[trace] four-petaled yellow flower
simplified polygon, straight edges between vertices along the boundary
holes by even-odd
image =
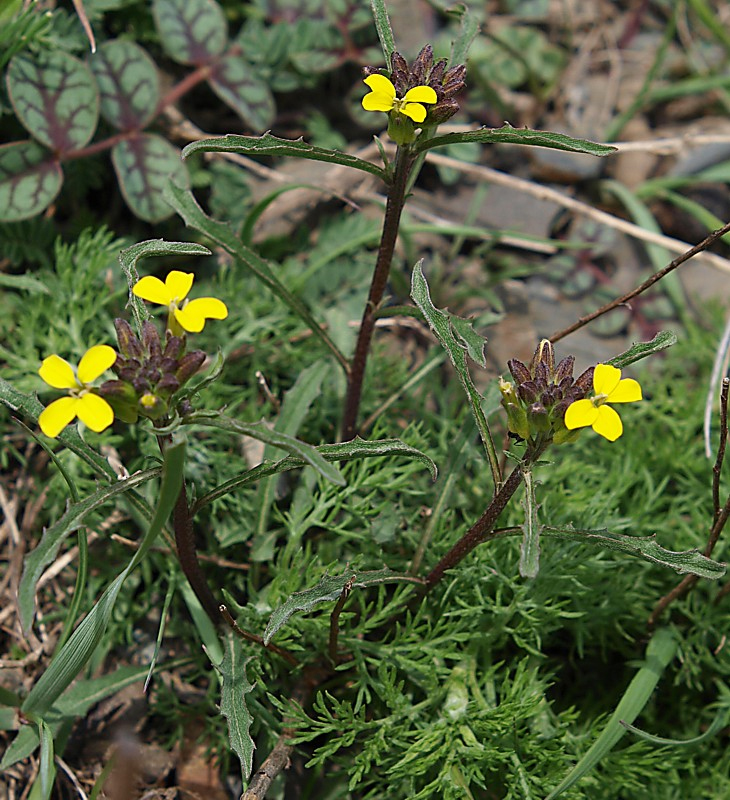
[[[362,100],[362,105],[365,110],[385,112],[395,111],[408,117],[416,123],[421,123],[425,120],[427,113],[423,103],[433,104],[437,102],[437,96],[435,91],[432,87],[424,85],[417,86],[408,90],[402,99],[396,97],[396,90],[392,82],[382,74],[373,74],[363,80],[371,90]]]
[[[96,432],[101,432],[113,423],[114,415],[111,407],[106,400],[95,393],[89,383],[95,380],[115,363],[118,354],[109,345],[98,345],[90,348],[81,359],[76,372],[67,361],[55,354],[44,359],[38,373],[47,384],[56,389],[65,389],[69,391],[69,396],[55,400],[41,413],[38,421],[41,429],[45,435],[54,438],[69,424],[78,417],[84,424]]]
[[[164,283],[154,276],[144,276],[133,287],[133,293],[142,299],[168,307],[169,311],[168,326],[174,335],[182,335],[183,330],[196,333],[202,331],[207,319],[225,319],[229,313],[226,305],[219,299],[208,297],[185,300],[193,284],[194,274],[173,270],[168,275]]]
[[[634,402],[643,399],[640,384],[634,379],[621,379],[621,370],[608,364],[598,364],[595,368],[593,380],[594,397],[578,400],[571,404],[566,411],[564,420],[566,428],[570,430],[590,426],[596,432],[610,441],[614,441],[620,437],[623,431],[623,425],[617,412],[607,404]]]

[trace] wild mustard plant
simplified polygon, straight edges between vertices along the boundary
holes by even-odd
[[[302,302],[292,296],[263,259],[240,242],[229,228],[204,215],[188,190],[168,187],[170,203],[188,223],[213,240],[312,327],[344,375],[347,387],[340,418],[343,442],[310,445],[286,431],[296,415],[305,416],[317,394],[307,382],[283,425],[273,427],[230,417],[221,409],[195,410],[185,384],[207,363],[203,350],[188,350],[188,335],[202,331],[207,321],[227,319],[227,304],[213,296],[188,300],[194,274],[173,270],[164,281],[150,275],[129,284],[133,296],[168,309],[163,335],[149,319],[135,329],[123,319],[115,320],[118,349],[98,344],[83,357],[77,370],[55,354],[44,361],[39,374],[50,385],[70,392],[39,413],[33,401],[1,385],[5,402],[37,419],[45,434],[57,437],[76,417],[95,431],[104,431],[114,420],[146,426],[159,443],[164,465],[103,487],[93,501],[98,504],[161,476],[161,500],[153,510],[141,496],[131,495],[150,526],[130,566],[114,580],[20,705],[41,746],[42,773],[49,776],[53,761],[48,732],[60,713],[56,702],[95,652],[126,574],[142,559],[170,516],[181,568],[210,624],[196,622],[222,682],[220,710],[229,722],[230,746],[240,759],[245,800],[264,797],[294,754],[294,744],[329,737],[314,758],[325,764],[345,743],[349,751],[333,795],[380,797],[390,775],[379,776],[379,764],[389,763],[404,797],[518,796],[530,784],[544,796],[546,774],[552,786],[562,775],[564,755],[544,756],[544,740],[561,736],[548,711],[547,680],[534,665],[534,651],[496,689],[490,638],[474,626],[454,637],[450,626],[462,614],[487,615],[490,574],[469,579],[473,606],[442,613],[440,604],[461,592],[465,558],[484,542],[516,534],[496,524],[519,488],[525,485],[523,558],[514,575],[497,575],[511,590],[539,577],[536,542],[540,534],[576,542],[590,541],[695,575],[719,578],[724,566],[695,551],[672,553],[651,542],[608,532],[550,528],[541,520],[532,473],[552,444],[571,445],[586,426],[612,442],[622,436],[623,424],[611,404],[641,400],[639,383],[621,376],[624,365],[669,346],[671,334],[632,348],[609,364],[597,364],[574,379],[572,355],[556,363],[552,340],[541,340],[529,365],[512,358],[507,365],[513,381],[499,379],[506,429],[514,443],[504,463],[514,465],[504,477],[481,396],[475,389],[466,355],[483,365],[485,343],[468,322],[434,307],[420,266],[414,269],[413,300],[454,364],[486,449],[493,482],[485,501],[481,474],[483,512],[463,531],[444,525],[442,542],[424,540],[424,568],[384,569],[391,555],[400,566],[408,559],[405,544],[377,553],[372,569],[351,568],[333,542],[303,541],[304,533],[314,529],[322,540],[337,530],[353,491],[373,485],[346,486],[348,473],[335,465],[369,457],[403,456],[433,468],[429,456],[396,439],[366,441],[357,437],[362,389],[375,323],[383,305],[403,206],[421,160],[430,148],[461,141],[530,143],[533,132],[507,129],[438,136],[435,129],[459,110],[457,96],[465,87],[465,66],[436,59],[427,44],[410,66],[396,50],[384,47],[389,74],[367,67],[364,109],[388,115],[388,133],[397,146],[394,161],[379,167],[345,154],[267,135],[195,142],[186,151],[214,149],[263,155],[282,154],[345,165],[381,176],[387,187],[387,204],[373,276],[352,357],[341,352]],[[239,604],[228,587],[210,583],[198,560],[195,514],[227,494],[306,466],[288,512],[300,538],[274,546],[268,563],[252,562]],[[184,445],[174,437],[203,425],[257,438],[287,456],[240,469],[218,485],[201,492],[184,474]],[[32,624],[37,566],[89,512],[76,503],[73,516],[56,524],[19,591],[22,623]],[[539,134],[542,145],[606,156],[612,149],[556,134]],[[676,648],[675,638],[665,630],[649,644],[650,657],[661,644],[661,670],[670,663]],[[659,674],[652,661],[653,683],[633,699],[623,718],[632,720],[645,705]],[[298,629],[287,648],[271,641],[307,611],[309,627]],[[63,440],[103,471],[106,460],[68,435]],[[535,758],[524,768],[513,741],[523,735]],[[254,737],[273,746],[254,773]],[[27,755],[28,743],[21,741],[2,764]],[[317,508],[317,481],[327,482],[329,497]],[[92,384],[110,367],[117,376],[96,388]],[[506,629],[513,610],[506,610],[493,624]],[[379,714],[403,734],[391,737]],[[318,561],[317,545],[335,557]],[[281,710],[278,728],[267,703]],[[143,243],[152,253],[160,255],[160,243]],[[427,705],[431,714],[408,727]],[[335,603],[327,620],[316,613]],[[361,598],[376,587],[377,600]],[[450,587],[438,597],[448,575]]]

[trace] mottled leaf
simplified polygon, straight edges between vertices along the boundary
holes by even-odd
[[[187,171],[180,159],[180,150],[161,137],[153,134],[141,134],[120,142],[112,149],[112,159],[122,193],[127,204],[136,216],[150,222],[158,222],[172,215],[174,211],[163,198],[162,191],[174,175],[176,183],[187,186],[189,181]]]
[[[349,570],[342,575],[336,576],[325,575],[316,586],[301,592],[296,592],[289,597],[284,604],[274,611],[264,633],[264,644],[268,645],[274,635],[287,621],[296,612],[309,611],[321,603],[337,600],[346,589],[361,588],[385,583],[400,582],[423,583],[418,579],[408,575],[402,575],[385,569],[375,571],[357,572],[353,570]]]
[[[100,97],[100,110],[103,117],[116,128],[126,131],[144,127],[155,114],[160,95],[159,76],[154,62],[144,49],[135,43],[127,40],[114,40],[103,43],[94,55],[90,57],[89,64],[99,87]]]
[[[63,153],[82,148],[89,142],[97,126],[99,110],[99,98],[96,84],[88,67],[81,61],[58,50],[32,56],[25,52],[13,58],[8,67],[7,76],[8,93],[14,109],[20,121],[33,137],[53,150]]]
[[[251,773],[255,745],[249,731],[253,719],[246,705],[245,695],[252,691],[253,685],[248,681],[245,670],[248,659],[244,657],[242,640],[230,632],[226,637],[223,660],[218,667],[222,680],[220,712],[227,719],[230,745],[240,760],[242,780],[246,782]]]
[[[208,63],[223,52],[228,42],[227,23],[221,6],[213,0],[154,0],[153,13],[162,44],[168,55],[178,63],[196,65]]]
[[[218,96],[238,114],[255,131],[265,131],[270,127],[274,119],[275,111],[274,99],[268,87],[256,74],[255,68],[242,59],[240,55],[228,55],[221,59],[212,69],[209,80],[211,86]]]
[[[523,535],[520,552],[519,571],[521,577],[532,579],[538,575],[539,571],[540,547],[540,526],[538,516],[539,505],[536,500],[535,491],[535,482],[531,469],[523,469],[525,489],[525,494],[523,502],[523,506],[525,513],[525,521],[522,526]]]
[[[30,218],[39,214],[52,203],[60,191],[63,181],[63,173],[59,163],[49,151],[32,141],[23,141],[0,146],[0,219],[7,221],[17,221]]]

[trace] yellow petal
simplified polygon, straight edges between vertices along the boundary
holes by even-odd
[[[191,288],[194,280],[194,274],[173,270],[168,275],[166,279],[165,284],[173,299],[180,301],[184,300]]]
[[[173,296],[167,286],[160,280],[153,276],[145,276],[138,281],[134,286],[132,290],[134,295],[150,302],[166,306],[169,306],[173,299]]]
[[[371,92],[362,98],[362,105],[365,111],[375,111],[388,112],[393,108],[394,102],[394,98],[380,92]]]
[[[117,355],[113,348],[107,345],[98,345],[90,348],[82,358],[78,367],[78,377],[80,382],[84,384],[89,383],[97,378],[115,363]]]
[[[45,383],[54,388],[59,389],[69,389],[76,388],[78,385],[74,372],[70,364],[59,356],[54,354],[44,359],[38,373]]]
[[[638,382],[633,379],[622,379],[614,390],[608,395],[607,402],[612,403],[636,402],[642,399],[642,391]]]
[[[112,409],[108,402],[103,398],[88,391],[78,399],[77,404],[76,413],[81,421],[88,427],[96,432],[101,432],[112,424],[114,417]]]
[[[403,99],[405,102],[428,103],[437,103],[437,95],[434,89],[429,86],[421,85],[410,89],[408,91]]]
[[[593,425],[598,416],[598,410],[589,399],[582,399],[572,403],[566,411],[564,421],[566,427],[570,430]]]
[[[191,301],[185,305],[182,309],[176,309],[174,313],[176,319],[183,329],[189,332],[199,332],[203,329],[206,319],[225,319],[228,314],[228,310],[225,304],[221,301],[215,298],[200,298]]]
[[[390,97],[392,102],[396,95],[396,91],[394,85],[386,76],[379,74],[373,74],[364,79],[364,83],[371,89],[373,93]]]
[[[417,123],[420,123],[424,121],[426,117],[426,108],[418,103],[409,102],[400,109],[403,114],[409,117]]]
[[[53,438],[57,437],[62,430],[76,418],[79,401],[76,397],[65,397],[57,399],[53,402],[41,412],[38,420],[40,428],[45,435]]]
[[[617,386],[621,378],[621,370],[610,365],[604,364],[598,364],[595,368],[593,380],[593,387],[596,394],[610,395]]]
[[[597,418],[592,425],[594,431],[610,441],[614,441],[621,436],[623,430],[623,426],[620,418],[617,412],[607,405],[602,405],[597,410]]]

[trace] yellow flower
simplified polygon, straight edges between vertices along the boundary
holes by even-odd
[[[183,330],[190,332],[201,332],[207,319],[226,319],[229,310],[221,300],[209,297],[185,300],[193,284],[194,274],[173,270],[168,275],[164,283],[156,277],[148,276],[141,278],[133,287],[133,293],[142,299],[168,307],[170,316],[168,322],[168,326],[174,335],[181,335]]]
[[[118,355],[109,345],[98,345],[90,348],[82,358],[76,371],[68,362],[55,354],[44,359],[38,373],[45,383],[56,389],[65,389],[69,391],[69,396],[54,400],[39,416],[39,425],[45,435],[54,438],[69,424],[78,417],[83,423],[96,432],[101,432],[113,423],[114,415],[111,407],[105,399],[94,393],[93,387],[88,385],[114,364]]]
[[[617,412],[607,404],[634,402],[643,399],[640,384],[634,379],[621,379],[621,370],[608,364],[598,364],[595,368],[593,380],[594,397],[575,401],[566,410],[564,422],[567,429],[572,430],[583,427],[591,426],[594,431],[610,441],[615,441],[623,433],[623,425]]]
[[[414,87],[408,90],[402,99],[396,98],[396,90],[392,82],[386,77],[380,74],[373,74],[363,80],[371,90],[362,100],[362,105],[365,110],[385,112],[395,111],[408,117],[416,123],[421,123],[425,120],[427,112],[422,103],[437,103],[437,96],[435,91],[431,86],[422,85]]]

